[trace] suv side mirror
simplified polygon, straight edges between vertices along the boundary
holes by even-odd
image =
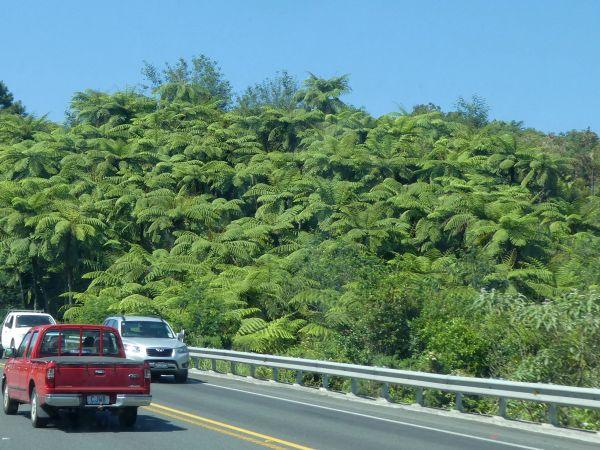
[[[185,330],[182,329],[178,334],[177,332],[177,338],[178,340],[183,342],[183,341],[185,334]]]
[[[15,356],[16,350],[13,348],[8,348],[4,350],[3,357],[6,358],[11,358]]]

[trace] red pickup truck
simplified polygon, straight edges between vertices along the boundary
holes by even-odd
[[[6,414],[16,414],[20,403],[31,403],[31,422],[34,427],[43,427],[50,418],[56,416],[59,408],[73,411],[81,409],[108,409],[116,413],[122,426],[131,427],[136,423],[138,407],[149,405],[151,401],[150,388],[151,375],[148,363],[126,359],[122,343],[117,331],[107,326],[82,325],[48,325],[31,328],[24,337],[18,349],[5,349],[5,356],[9,358],[2,374],[3,409]]]

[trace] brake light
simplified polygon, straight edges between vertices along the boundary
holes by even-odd
[[[148,364],[147,361],[144,365],[144,377],[146,380],[150,380],[151,378],[151,372]]]
[[[54,387],[55,383],[56,362],[51,361],[46,368],[46,375],[45,377],[46,381],[46,385],[50,387]]]

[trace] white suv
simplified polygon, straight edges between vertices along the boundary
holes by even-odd
[[[57,324],[55,320],[51,315],[42,312],[27,310],[10,310],[2,323],[0,344],[1,350],[11,348],[17,348],[20,344],[24,336],[31,327],[41,325]]]
[[[169,324],[161,318],[138,316],[115,316],[106,318],[103,325],[115,328],[121,336],[127,358],[135,360],[148,362],[153,380],[158,381],[161,375],[174,375],[176,382],[185,383],[188,377],[189,359],[188,347],[183,343],[184,331],[175,334]]]

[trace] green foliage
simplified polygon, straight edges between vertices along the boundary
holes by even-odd
[[[280,72],[273,78],[268,78],[262,82],[247,88],[243,95],[238,98],[238,108],[244,112],[255,112],[261,108],[267,106],[278,109],[285,110],[291,110],[296,106],[295,95],[298,90],[298,81],[285,70]]]
[[[217,62],[204,55],[193,57],[189,63],[181,57],[174,65],[167,63],[162,71],[149,63],[145,63],[142,73],[162,102],[184,101],[193,103],[200,102],[216,101],[220,107],[226,108],[232,100],[232,89],[230,83],[225,79]]]
[[[190,343],[442,372],[594,386],[600,381],[599,310],[600,201],[597,195],[599,137],[590,130],[550,136],[512,123],[489,121],[484,100],[459,101],[458,111],[444,112],[433,104],[416,106],[412,112],[374,117],[341,101],[349,89],[347,76],[325,79],[311,75],[299,88],[287,72],[249,88],[231,107],[231,88],[215,62],[203,56],[158,69],[148,64],[143,70],[153,89],[152,96],[136,91],[106,93],[89,90],[74,94],[69,121],[65,126],[6,110],[0,114],[0,306],[42,307],[65,320],[100,322],[110,313],[160,314],[187,332]],[[570,415],[572,423],[594,418]],[[473,407],[484,412],[489,405],[482,401]],[[449,399],[431,394],[436,405]],[[527,412],[511,405],[524,418]]]

